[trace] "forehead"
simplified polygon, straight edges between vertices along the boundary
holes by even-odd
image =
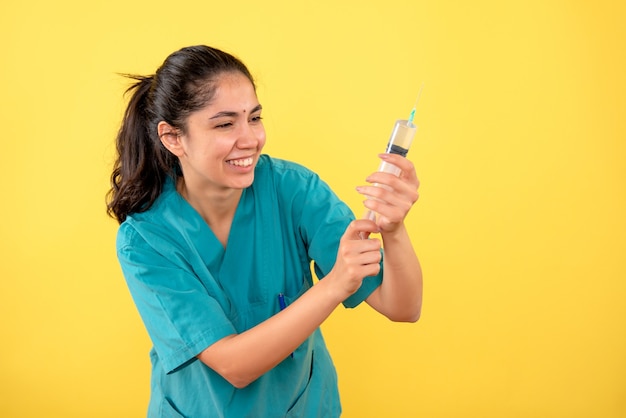
[[[188,114],[185,121],[185,129],[197,124],[205,124],[212,120],[216,120],[226,117],[236,117],[239,115],[245,115],[260,110],[260,106],[253,83],[244,75],[240,73],[225,73],[213,79],[210,85],[208,83],[205,87],[213,92],[207,102],[196,110]]]
[[[256,92],[253,83],[244,75],[238,72],[221,74],[214,80],[214,94],[212,99],[209,103],[209,105],[216,104],[225,101],[248,101],[252,99],[256,102]]]

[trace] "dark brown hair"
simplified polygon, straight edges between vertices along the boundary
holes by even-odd
[[[187,118],[191,113],[204,107],[211,101],[215,92],[215,82],[218,76],[230,72],[238,72],[244,75],[254,84],[253,78],[244,64],[237,58],[223,51],[206,46],[201,45],[183,48],[171,54],[153,76],[124,75],[136,81],[125,92],[131,94],[116,141],[117,156],[111,178],[111,188],[107,195],[107,212],[121,224],[130,213],[143,212],[150,208],[161,192],[165,181],[168,176],[176,177],[181,175],[178,159],[163,146],[158,136],[157,127],[159,122],[164,121],[185,134]]]

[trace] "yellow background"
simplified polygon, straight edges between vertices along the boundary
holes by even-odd
[[[243,58],[256,76],[268,134],[267,153],[303,163],[321,174],[358,214],[362,213],[361,199],[354,189],[378,164],[375,155],[383,149],[395,119],[406,118],[421,84],[425,86],[415,119],[420,127],[410,154],[422,181],[421,198],[407,221],[424,268],[425,295],[422,319],[416,324],[393,324],[364,307],[336,311],[323,327],[339,373],[345,417],[626,417],[626,50],[625,7],[623,1],[412,1],[408,0],[284,2],[278,0],[225,2],[10,0],[0,6],[1,177],[0,234],[0,417],[144,417],[148,395],[150,344],[121,276],[113,248],[117,224],[105,215],[104,198],[113,157],[113,141],[125,103],[122,94],[127,84],[116,72],[152,73],[169,53],[185,45],[204,43],[225,49]]]

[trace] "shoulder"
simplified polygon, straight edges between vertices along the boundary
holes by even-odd
[[[189,219],[194,220],[192,214],[187,213],[188,209],[185,204],[181,196],[176,191],[172,180],[168,180],[164,186],[163,190],[159,196],[147,211],[130,214],[127,218],[119,227],[117,235],[117,244],[118,250],[127,246],[131,246],[135,247],[139,245],[151,246],[164,241],[171,241],[175,236],[172,231],[178,230],[183,219]]]
[[[319,175],[310,169],[300,164],[290,161],[271,157],[267,155],[262,155],[257,166],[253,187],[257,189],[274,189],[279,195],[292,196],[321,189],[329,189],[328,185],[320,179]]]
[[[330,207],[346,206],[326,182],[316,173],[303,165],[290,161],[271,157],[263,155],[257,166],[253,188],[258,191],[264,191],[258,194],[265,197],[272,194],[283,206],[292,208],[295,213],[301,213],[305,208],[327,212]],[[342,208],[342,212],[349,212],[348,208]]]
[[[306,180],[313,178],[318,178],[317,174],[308,168],[298,163],[291,161],[272,157],[266,154],[260,155],[260,157],[256,170],[256,175],[270,175],[278,178],[285,177],[300,178]]]

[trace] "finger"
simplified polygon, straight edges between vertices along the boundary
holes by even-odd
[[[378,232],[380,232],[384,229],[383,226],[387,224],[395,224],[401,222],[405,219],[408,212],[393,206],[387,205],[383,203],[378,201],[369,200],[364,202],[364,205],[374,212],[378,213],[377,222]]]
[[[377,227],[375,222],[371,220],[367,219],[358,219],[351,222],[348,226],[341,240],[347,239],[348,240],[360,240],[362,234],[366,234],[373,233],[377,232]]]
[[[379,246],[378,246],[373,250],[365,252],[361,255],[361,264],[366,265],[372,264],[376,264],[380,263],[382,257],[380,252],[379,250]],[[379,241],[377,240],[371,239],[373,240],[368,240],[371,241]]]
[[[378,200],[390,205],[399,207],[407,210],[418,200],[419,196],[418,192],[411,188],[402,187],[398,189],[390,189],[390,187],[368,186],[357,187],[357,191],[371,200]]]
[[[408,159],[400,155],[388,153],[382,153],[378,155],[380,159],[394,165],[398,167],[403,171],[409,172],[414,170],[414,166],[412,162]]]
[[[369,239],[371,240],[361,241],[357,244],[358,246],[358,251],[350,258],[351,262],[355,265],[361,266],[365,266],[380,263],[381,259],[380,244],[380,240],[376,239]]]
[[[368,176],[365,180],[369,183],[380,185],[400,191],[417,190],[419,187],[419,181],[414,174],[406,174],[403,172],[398,176],[389,173],[381,172],[374,172]]]

